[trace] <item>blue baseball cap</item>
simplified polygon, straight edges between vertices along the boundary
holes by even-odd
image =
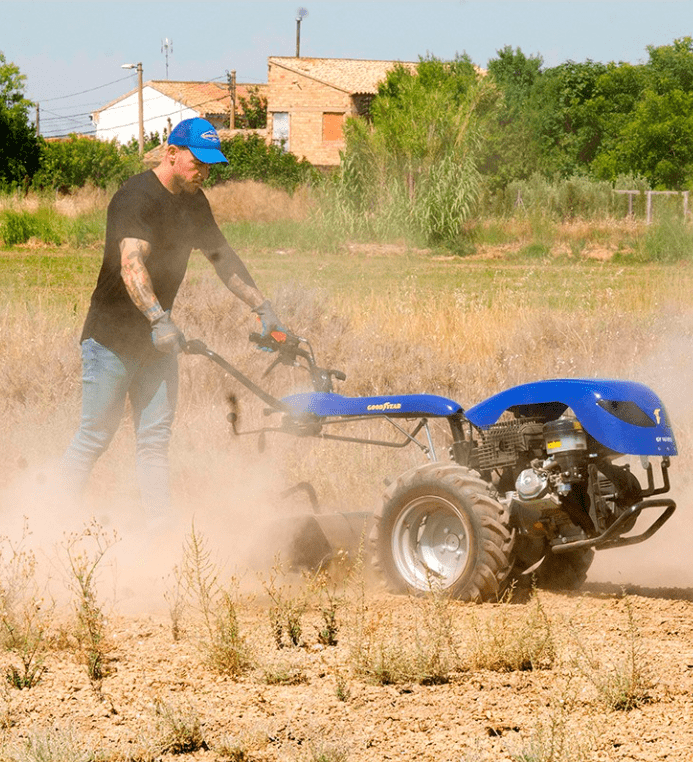
[[[168,138],[168,144],[188,148],[196,159],[206,164],[223,163],[229,162],[219,149],[221,142],[217,132],[210,122],[202,118],[197,117],[181,121],[171,132]]]

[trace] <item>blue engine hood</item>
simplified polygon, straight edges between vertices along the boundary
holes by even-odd
[[[560,416],[569,407],[587,432],[596,440],[609,449],[625,454],[669,456],[677,454],[676,443],[663,404],[656,394],[646,386],[636,382],[602,379],[559,379],[534,382],[511,388],[493,396],[465,411],[465,415],[475,426],[484,427],[494,424],[505,411],[552,420]],[[639,415],[634,405],[646,415]]]

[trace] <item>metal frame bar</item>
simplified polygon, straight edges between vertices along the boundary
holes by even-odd
[[[615,522],[605,531],[597,537],[560,544],[552,545],[550,549],[555,554],[567,553],[577,549],[592,547],[599,549],[621,547],[635,544],[645,541],[661,528],[664,523],[669,519],[676,509],[676,503],[670,499],[656,499],[652,500],[643,500],[635,504],[621,514]],[[616,536],[628,523],[632,519],[636,519],[645,508],[657,508],[658,506],[665,509],[655,521],[643,532],[637,535],[624,537]]]

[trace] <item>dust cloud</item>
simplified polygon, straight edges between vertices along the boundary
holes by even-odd
[[[677,502],[677,509],[667,523],[651,538],[641,543],[627,547],[598,551],[588,576],[588,581],[610,583],[626,587],[630,585],[657,588],[693,588],[693,526],[688,511],[693,493],[690,487],[682,491],[673,486],[670,496]],[[648,509],[640,518],[638,527],[645,527],[658,516],[658,509]]]
[[[3,520],[0,549],[0,562],[6,571],[21,552],[34,555],[36,583],[46,597],[60,606],[67,604],[75,581],[70,569],[68,549],[92,561],[104,549],[94,580],[99,596],[108,609],[124,614],[153,614],[167,611],[166,596],[176,584],[176,569],[180,567],[193,530],[223,585],[234,576],[248,588],[259,588],[259,576],[271,566],[285,539],[272,531],[281,506],[278,470],[268,457],[250,457],[236,453],[224,460],[223,467],[214,462],[202,489],[197,483],[194,493],[174,491],[174,511],[169,520],[149,527],[144,519],[132,473],[108,473],[108,465],[97,464],[85,499],[79,504],[67,497],[62,489],[56,462],[26,469],[0,491],[0,510]]]
[[[657,344],[635,368],[632,379],[649,385],[664,402],[677,442],[678,455],[672,459],[670,471],[671,491],[662,496],[676,501],[677,508],[673,515],[653,537],[641,543],[623,548],[598,551],[587,581],[651,587],[693,588],[693,518],[690,513],[693,502],[693,474],[690,448],[693,430],[693,316],[687,315],[661,316],[653,332],[657,339]],[[640,533],[659,515],[660,509],[652,508],[643,512],[632,534]],[[652,459],[656,485],[662,484],[657,459]],[[631,459],[632,470],[640,477],[635,459]]]
[[[143,521],[135,484],[131,432],[126,430],[97,466],[86,501],[79,507],[60,494],[55,463],[34,464],[17,472],[0,489],[1,534],[0,561],[5,568],[17,548],[28,549],[36,555],[38,572],[52,599],[67,600],[70,582],[65,547],[67,539],[81,536],[95,521],[107,537],[118,536],[99,564],[98,589],[122,613],[152,613],[166,610],[165,592],[174,584],[174,568],[180,565],[192,526],[205,542],[211,558],[226,577],[234,575],[250,586],[259,587],[257,571],[267,570],[284,543],[291,542],[286,523],[282,524],[284,536],[276,534],[277,519],[297,510],[282,501],[281,451],[260,453],[254,448],[232,444],[226,449],[199,434],[205,423],[195,420],[187,433],[184,419],[177,423],[172,452],[175,515],[170,525],[149,529]],[[658,345],[637,363],[628,377],[649,385],[663,399],[676,436],[679,454],[672,459],[670,493],[678,507],[671,519],[650,539],[634,546],[598,551],[587,582],[658,588],[693,588],[693,522],[690,515],[693,492],[690,445],[693,435],[693,359],[690,351],[693,339],[693,316],[665,317],[653,333],[659,335]],[[41,448],[61,453],[62,446],[50,447],[50,438],[62,438],[61,423],[49,424]],[[649,509],[642,514],[633,533],[641,531],[658,516],[658,509]],[[27,447],[36,446],[38,423],[34,422],[23,438]],[[93,538],[82,537],[84,552],[94,552]],[[659,483],[658,460],[654,459],[656,482]],[[638,458],[629,459],[636,474]]]

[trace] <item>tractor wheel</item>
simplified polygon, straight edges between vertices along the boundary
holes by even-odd
[[[578,590],[586,580],[588,571],[594,559],[595,551],[591,548],[583,548],[566,553],[558,554],[549,553],[537,571],[537,583],[540,588],[557,591]]]
[[[497,600],[502,592],[512,566],[511,553],[514,539],[509,527],[509,515],[505,507],[492,496],[490,485],[481,479],[478,473],[453,463],[432,463],[408,471],[395,480],[385,492],[382,507],[374,516],[374,523],[370,539],[374,564],[381,572],[389,588],[395,592],[412,592],[421,594],[441,589],[464,601]]]

